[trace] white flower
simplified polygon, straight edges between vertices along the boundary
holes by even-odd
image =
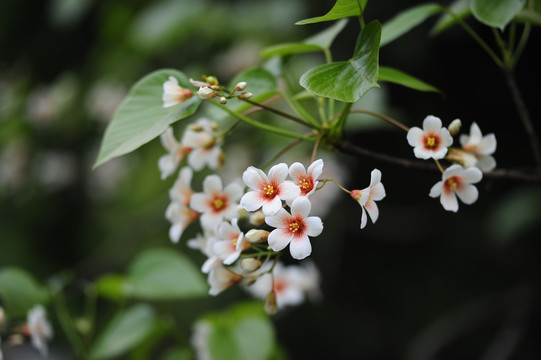
[[[302,164],[298,162],[292,164],[289,169],[289,174],[291,178],[300,189],[300,196],[310,196],[316,189],[318,182],[317,180],[321,174],[323,170],[323,160],[319,159],[310,164],[307,171]]]
[[[53,335],[53,331],[51,326],[46,318],[45,309],[40,305],[36,305],[28,311],[27,318],[27,324],[29,333],[31,337],[32,343],[35,348],[38,349],[42,356],[46,357],[48,353],[47,340],[52,339]]]
[[[161,178],[164,179],[174,173],[180,163],[191,150],[189,147],[183,145],[176,140],[173,133],[173,129],[169,126],[167,129],[160,137],[161,142],[163,146],[168,152],[168,154],[162,155],[158,161],[158,167],[161,173]]]
[[[453,139],[447,129],[442,127],[442,123],[440,119],[434,116],[430,115],[423,120],[423,129],[416,127],[411,127],[407,134],[407,141],[414,149],[414,153],[417,158],[426,159],[432,158],[435,159],[441,159],[446,155],[448,147],[452,145]]]
[[[361,205],[362,211],[361,223],[360,228],[363,229],[367,223],[367,218],[366,211],[374,224],[379,216],[379,210],[375,201],[381,201],[386,195],[384,187],[381,181],[381,171],[375,168],[371,173],[371,181],[369,187],[362,190],[353,190],[350,195]]]
[[[470,135],[461,135],[459,139],[464,150],[474,155],[477,159],[476,166],[482,170],[480,171],[487,172],[493,170],[496,166],[496,160],[491,156],[496,150],[497,142],[494,134],[493,133],[483,136],[478,125],[474,121],[470,128]]]
[[[212,89],[209,87],[200,87],[198,91],[198,94],[200,98],[205,99],[210,99],[216,97],[216,92]]]
[[[168,81],[164,82],[163,87],[163,96],[162,94],[163,108],[171,107],[183,102],[192,97],[192,92],[191,90],[180,87],[178,81],[174,76],[170,76]]]
[[[239,282],[243,277],[229,270],[221,264],[216,264],[210,271],[208,277],[208,283],[210,286],[209,294],[215,296],[217,295],[229,287]]]
[[[254,191],[250,191],[243,196],[240,203],[247,211],[254,211],[262,207],[262,210],[265,215],[274,215],[280,209],[282,209],[282,199],[288,201],[297,198],[300,194],[300,188],[290,181],[285,181],[288,174],[288,166],[284,163],[280,163],[272,167],[269,172],[268,176],[261,170],[251,166],[243,173],[243,182]]]
[[[206,257],[207,255],[207,260],[203,264],[201,268],[202,272],[207,274],[217,265],[222,263],[222,262],[214,251],[214,246],[218,240],[217,240],[216,236],[213,231],[208,229],[204,229],[206,234],[199,234],[193,239],[188,240],[187,244],[189,248],[195,249],[199,249]]]
[[[190,200],[190,207],[201,214],[201,222],[202,226],[211,229],[219,226],[224,218],[230,220],[238,216],[238,200],[241,198],[243,191],[242,187],[236,183],[231,183],[222,190],[222,181],[218,175],[208,175],[203,182],[203,188],[204,192],[193,194]]]
[[[303,259],[311,254],[312,249],[309,236],[313,237],[321,234],[323,227],[321,219],[315,216],[308,217],[311,209],[311,202],[305,197],[299,197],[292,202],[290,215],[285,209],[280,208],[275,215],[266,217],[266,222],[268,225],[277,228],[269,234],[268,241],[269,246],[275,251],[280,251],[290,244],[290,252],[293,258],[299,260]]]
[[[440,196],[440,201],[445,210],[457,212],[458,210],[458,205],[457,196],[464,204],[472,204],[478,199],[478,189],[472,184],[479,182],[482,178],[482,173],[478,168],[474,167],[465,169],[459,165],[455,164],[446,169],[442,175],[442,181],[440,181],[433,186],[430,191],[429,196],[434,198]]]
[[[184,132],[182,140],[182,144],[190,148],[190,152],[188,156],[188,163],[194,170],[199,171],[203,169],[206,164],[212,169],[217,169],[220,165],[221,157],[222,153],[220,144],[217,138],[217,133],[215,123],[213,123],[204,118],[201,118]]]
[[[225,265],[229,265],[235,262],[239,257],[242,251],[248,249],[251,244],[245,238],[243,233],[238,226],[237,219],[232,219],[231,223],[225,221],[219,226],[217,234],[218,236],[218,240],[214,245],[214,251],[218,258],[222,260]]]

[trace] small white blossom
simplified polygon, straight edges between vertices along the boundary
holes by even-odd
[[[456,212],[458,211],[458,205],[457,196],[464,204],[472,204],[478,199],[478,190],[473,184],[479,182],[482,178],[482,173],[478,168],[474,167],[464,169],[462,166],[455,164],[446,169],[442,175],[442,180],[435,184],[430,191],[429,196],[434,198],[440,196],[440,202],[445,210]]]
[[[375,202],[383,199],[386,195],[384,187],[381,181],[381,171],[375,168],[371,173],[371,181],[369,187],[362,190],[353,190],[350,195],[361,205],[362,211],[361,223],[360,228],[363,229],[367,223],[367,218],[366,211],[374,224],[379,216],[379,210]]]
[[[198,91],[198,94],[200,98],[205,99],[210,99],[216,97],[216,93],[212,88],[208,87],[200,87]]]
[[[215,296],[217,295],[231,286],[239,282],[243,277],[231,271],[225,267],[221,264],[218,264],[210,270],[208,277],[208,283],[210,286],[209,294]]]
[[[220,165],[222,152],[220,144],[217,138],[216,124],[204,118],[201,118],[195,122],[193,126],[190,127],[183,133],[182,144],[190,149],[190,152],[188,156],[188,163],[194,170],[199,171],[203,169],[206,165],[212,169],[217,169]]]
[[[31,339],[33,346],[40,352],[42,356],[46,357],[48,355],[48,351],[47,340],[52,339],[53,335],[53,330],[46,317],[45,310],[41,305],[36,305],[28,311],[27,318],[27,323],[28,329]]]
[[[300,189],[300,196],[304,196],[308,197],[315,191],[318,184],[317,180],[321,174],[323,170],[323,160],[319,159],[310,164],[307,171],[302,164],[298,162],[292,164],[289,169],[289,174],[291,178]]]
[[[214,251],[218,258],[222,260],[225,265],[231,265],[238,259],[242,251],[248,249],[252,244],[246,240],[243,233],[238,226],[237,219],[232,219],[230,223],[225,221],[219,226],[217,234],[218,240],[214,245]]]
[[[495,136],[493,133],[483,136],[479,127],[475,122],[470,126],[470,135],[461,135],[459,139],[462,146],[465,151],[474,155],[478,162],[475,164],[481,171],[486,172],[493,170],[496,166],[496,161],[491,155],[496,151],[497,143]]]
[[[163,146],[168,152],[167,154],[161,156],[158,162],[158,167],[161,173],[162,180],[173,174],[176,170],[181,161],[189,154],[191,150],[190,147],[185,146],[177,141],[174,136],[172,127],[168,127],[167,129],[160,137],[161,142]]]
[[[447,129],[442,127],[442,123],[440,119],[434,116],[430,115],[423,120],[423,129],[416,127],[411,127],[407,134],[407,140],[410,146],[414,147],[414,153],[417,158],[423,159],[427,159],[431,158],[436,159],[441,159],[446,155],[448,147],[452,145],[453,139]]]
[[[178,81],[174,76],[170,76],[168,81],[164,82],[163,87],[163,96],[162,94],[163,108],[171,107],[183,102],[192,97],[192,92],[191,90],[180,87]]]

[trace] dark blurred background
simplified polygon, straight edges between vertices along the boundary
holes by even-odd
[[[106,124],[131,85],[148,72],[161,68],[177,68],[191,77],[215,73],[224,83],[240,70],[260,65],[259,50],[271,44],[301,40],[329,25],[294,26],[295,21],[323,14],[332,7],[332,1],[190,1],[100,1],[82,0],[26,1],[1,1],[0,7],[0,266],[23,266],[41,281],[66,271],[81,279],[92,280],[107,272],[121,271],[135,254],[151,246],[175,247],[193,256],[198,265],[204,260],[184,245],[170,245],[164,214],[173,180],[161,181],[156,163],[163,150],[156,140],[135,153],[116,159],[96,170],[91,170]],[[322,273],[323,301],[281,311],[274,318],[278,340],[291,359],[325,358],[402,359],[540,359],[540,319],[541,189],[538,182],[485,178],[479,185],[479,200],[471,206],[461,204],[457,214],[444,211],[438,200],[427,197],[431,186],[440,179],[437,173],[408,169],[373,160],[333,152],[326,162],[353,188],[367,187],[373,167],[382,170],[387,197],[379,203],[380,220],[359,231],[361,208],[342,193],[326,204],[325,233],[314,240],[312,258]],[[435,37],[428,34],[438,18],[434,17],[380,50],[380,65],[396,67],[441,89],[445,95],[418,92],[386,83],[362,104],[392,116],[411,126],[419,126],[426,115],[439,116],[445,124],[459,117],[467,134],[471,122],[477,122],[484,133],[495,133],[499,144],[495,156],[499,167],[529,171],[534,163],[526,134],[521,125],[502,72],[462,28],[454,27]],[[414,159],[404,134],[361,116],[354,116],[346,138],[372,150]],[[541,91],[540,32],[535,27],[516,70],[516,78],[539,134]],[[219,308],[248,297],[236,288],[219,296],[192,303],[161,305],[181,318],[191,319],[209,309]],[[422,1],[369,1],[365,18],[386,21],[395,14]],[[334,59],[344,60],[351,56],[359,25],[351,21],[332,47]],[[324,60],[320,55],[302,55],[291,66],[301,72]],[[469,18],[468,23],[492,45],[492,31]]]

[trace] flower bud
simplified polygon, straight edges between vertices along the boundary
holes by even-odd
[[[235,87],[235,91],[241,91],[245,90],[247,86],[247,82],[241,82],[237,83]]]
[[[201,87],[198,91],[198,95],[203,99],[210,99],[216,97],[216,95],[215,91],[208,87]]]
[[[478,161],[476,157],[472,154],[462,150],[463,149],[451,148],[447,154],[447,158],[451,161],[459,164],[465,168],[468,168],[476,165]]]
[[[249,242],[254,243],[264,242],[268,240],[269,232],[265,230],[255,229],[250,229],[245,235],[245,237]]]
[[[461,127],[461,121],[460,119],[456,119],[452,121],[448,127],[448,129],[449,133],[453,136],[457,134],[459,131]]]
[[[192,86],[197,87],[208,87],[211,85],[205,82],[194,80],[190,78],[189,81]]]
[[[204,78],[206,81],[208,83],[212,85],[218,85],[219,83],[218,79],[214,76],[204,76]]]
[[[262,264],[261,261],[254,258],[246,258],[241,261],[240,265],[242,270],[249,273],[254,271],[260,268],[261,264]]]
[[[264,306],[267,313],[271,315],[275,314],[278,310],[278,306],[276,300],[276,294],[274,290],[274,288],[267,296],[265,300],[265,304]]]
[[[227,98],[223,96],[221,98],[220,96],[219,102],[222,104],[226,104],[227,102]]]
[[[243,92],[240,94],[240,98],[243,100],[246,100],[253,96],[253,94],[249,92]]]
[[[255,226],[260,226],[264,224],[265,222],[265,216],[262,211],[258,211],[250,215],[249,221],[250,223],[251,224]]]

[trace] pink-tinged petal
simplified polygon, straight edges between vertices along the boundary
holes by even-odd
[[[464,170],[461,176],[464,181],[468,183],[476,183],[482,180],[483,175],[482,174],[481,170],[475,167],[471,167],[469,168]]]
[[[218,234],[221,239],[230,241],[233,238],[237,238],[238,234],[240,231],[237,225],[236,227],[231,224],[225,221],[220,224],[220,225],[218,229]],[[236,219],[234,219],[235,221],[235,225],[236,225]]]
[[[206,163],[206,155],[204,149],[193,149],[189,154],[187,158],[188,164],[196,171],[200,171],[205,167]]]
[[[425,133],[430,132],[435,132],[439,133],[441,131],[442,127],[442,123],[440,119],[439,118],[432,115],[429,115],[424,119],[423,124],[423,129]]]
[[[174,243],[178,243],[179,240],[182,235],[184,229],[181,223],[176,223],[172,225],[169,230],[169,236],[172,242]]]
[[[477,147],[477,153],[481,155],[489,155],[493,154],[496,150],[497,144],[496,138],[494,134],[489,134],[482,138],[482,139]]]
[[[482,133],[479,127],[476,122],[474,122],[471,124],[470,131],[469,143],[474,144],[478,144],[481,142],[482,138]]]
[[[279,197],[282,199],[287,201],[292,200],[300,196],[301,191],[299,187],[299,186],[290,181],[284,181],[284,182],[280,184]]]
[[[266,203],[257,191],[250,191],[243,196],[240,201],[240,204],[245,210],[250,211],[254,211],[258,209]]]
[[[209,196],[204,193],[196,193],[191,196],[190,201],[190,208],[191,208],[196,211],[202,213],[208,210],[208,197]]]
[[[236,242],[236,251],[240,252],[250,247],[252,245],[244,238],[244,234],[241,232],[238,236]]]
[[[161,142],[164,148],[170,152],[175,148],[178,144],[174,136],[172,127],[168,127],[165,132],[161,134],[160,139]]]
[[[282,183],[286,178],[288,174],[288,167],[285,163],[282,163],[275,165],[269,170],[268,177],[270,181],[275,181],[279,183]]]
[[[372,200],[375,201],[379,201],[383,199],[386,195],[385,189],[382,183],[379,183],[372,187],[371,192]]]
[[[311,216],[304,219],[306,225],[305,234],[312,237],[319,236],[323,230],[323,224],[320,218],[315,216]]]
[[[287,219],[291,218],[291,216],[287,211],[282,208],[272,216],[266,216],[265,218],[265,222],[270,226],[276,228],[282,228],[287,226],[286,221]]]
[[[482,155],[478,157],[478,161],[477,165],[481,171],[486,172],[492,171],[496,166],[496,162],[495,160],[492,156],[488,155],[486,156]]]
[[[209,257],[203,264],[201,270],[204,273],[208,273],[217,265],[221,263],[221,260],[216,256],[211,256],[213,257]]]
[[[447,147],[441,147],[440,149],[432,153],[431,157],[436,160],[444,158],[448,151]]]
[[[292,216],[300,215],[304,218],[308,216],[311,210],[311,203],[309,199],[305,197],[297,197],[293,202],[291,206],[291,212]]]
[[[317,159],[319,160],[316,160],[309,166],[307,171],[308,175],[312,177],[312,179],[317,180],[322,173],[323,169],[324,163],[322,159]]]
[[[306,235],[301,237],[293,238],[289,246],[291,255],[294,259],[301,260],[305,258],[310,255],[312,251],[312,247],[309,239]]]
[[[422,146],[423,142],[423,138],[424,134],[422,130],[418,127],[414,127],[410,128],[407,134],[407,140],[409,145],[413,147]]]
[[[243,187],[237,183],[234,182],[226,186],[223,192],[224,194],[228,195],[230,201],[236,202],[237,201],[243,196]]]
[[[372,170],[371,175],[370,187],[372,187],[381,182],[381,171],[377,169],[373,169],[375,170]]]
[[[200,131],[186,130],[183,135],[181,141],[182,145],[193,148],[205,148],[214,143],[214,137],[210,134],[204,131]]]
[[[442,193],[443,189],[443,181],[439,181],[434,185],[433,186],[430,191],[429,196],[433,198],[439,197]]]
[[[203,186],[204,192],[208,194],[212,194],[218,192],[222,192],[222,183],[221,178],[217,175],[210,175],[205,178],[203,182]]]
[[[242,176],[244,184],[253,190],[259,191],[261,184],[264,184],[268,182],[268,178],[263,171],[252,166],[245,170]]]
[[[379,216],[379,210],[375,202],[373,201],[368,201],[364,207],[373,223],[375,223]]]
[[[457,164],[453,164],[446,169],[445,170],[442,176],[442,180],[446,180],[451,177],[456,176],[462,176],[463,170],[464,170],[462,166]]]
[[[282,208],[282,203],[279,197],[275,196],[271,201],[265,201],[262,207],[262,212],[263,212],[265,216],[271,216],[273,215]]]
[[[223,260],[223,264],[228,265],[230,265],[234,263],[239,257],[241,253],[241,251],[236,251],[231,254],[225,259]]]
[[[426,160],[427,159],[429,159],[433,157],[434,153],[433,151],[428,151],[423,148],[425,147],[420,146],[414,148],[414,153],[415,157]]]
[[[458,210],[458,202],[455,194],[453,191],[447,192],[443,191],[441,194],[440,198],[440,202],[445,210],[450,211],[457,212]]]
[[[307,175],[305,167],[301,163],[297,162],[295,162],[290,166],[289,170],[289,174],[291,178],[292,179],[296,182],[300,180],[302,178]]]
[[[473,185],[469,184],[464,184],[461,188],[460,190],[456,188],[456,194],[461,201],[466,204],[471,204],[475,202],[478,198],[478,192],[477,188]]]
[[[223,259],[225,264],[225,259],[229,257],[230,255],[236,251],[234,244],[229,240],[223,240],[215,243],[213,247],[214,252],[222,261]],[[228,265],[231,263],[227,264]]]
[[[360,229],[362,229],[366,226],[367,222],[367,217],[366,212],[363,205],[363,207],[361,207],[362,211],[361,222]]]
[[[284,249],[292,240],[293,236],[287,229],[275,229],[269,234],[268,241],[269,246],[275,251],[280,251]]]

